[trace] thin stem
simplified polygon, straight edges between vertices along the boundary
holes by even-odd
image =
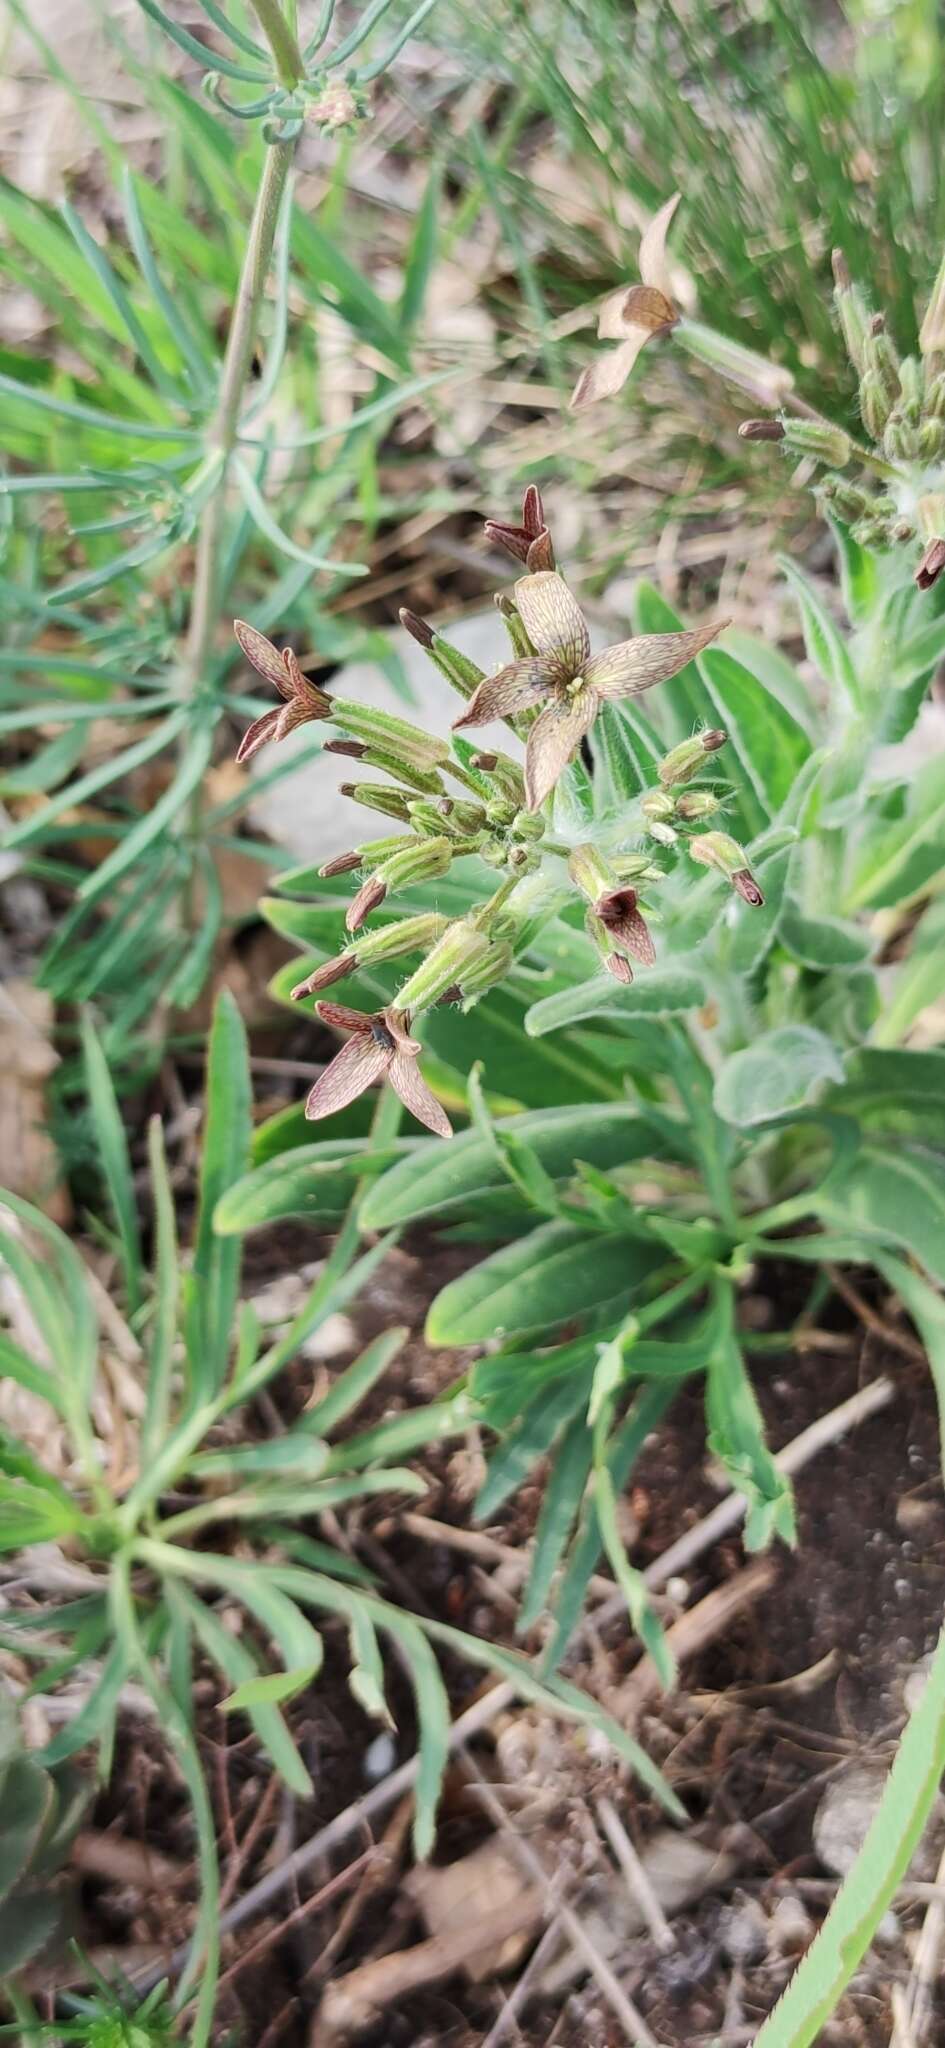
[[[285,12],[279,0],[252,0],[253,8],[270,46],[280,82],[285,89],[292,91],[305,75],[305,67],[296,36],[295,17],[296,13],[295,0],[287,0]]]

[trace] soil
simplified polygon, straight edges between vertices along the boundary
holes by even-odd
[[[778,1552],[773,1587],[685,1667],[683,1686],[645,1711],[635,1731],[686,1803],[692,1839],[730,1854],[729,1875],[672,1919],[673,1945],[664,1951],[651,1934],[628,1934],[613,1962],[622,1983],[662,2048],[751,2041],[827,1907],[836,1878],[817,1851],[815,1815],[861,1765],[888,1766],[904,1718],[906,1682],[933,1646],[945,1596],[945,1535],[932,1387],[922,1367],[880,1343],[838,1299],[820,1349],[754,1362],[754,1378],[775,1449],[881,1371],[895,1382],[893,1403],[805,1467],[798,1480],[799,1547]],[[338,1931],[364,1872],[365,1829],[226,1942],[218,2037],[262,2048],[328,2048],[318,2017],[322,1985],[429,1936],[411,1893],[405,1828],[347,1940]],[[218,1820],[225,1883],[239,1893],[413,1751],[410,1691],[391,1672],[398,1731],[388,1743],[350,1699],[344,1638],[328,1629],[326,1671],[291,1711],[295,1732],[318,1789],[306,1808],[276,1788],[251,1739],[222,1733],[211,1678],[203,1679],[203,1747]],[[510,1823],[573,1866],[582,1913],[600,1888],[613,1897],[614,1867],[593,1815],[606,1793],[642,1858],[664,1823],[650,1800],[609,1759],[565,1729],[552,1739],[530,1711],[517,1710],[474,1747],[478,1764],[501,1788],[515,1757],[521,1783],[505,1784]],[[175,1858],[181,1882],[156,1892],[94,1875],[82,1879],[82,1940],[115,1956],[171,1947],[186,1935],[192,1894],[189,1825],[156,1727],[130,1718],[92,1827]],[[346,1538],[398,1599],[471,1631],[514,1643],[514,1592],[504,1566],[410,1532],[386,1503],[345,1523]],[[352,1348],[398,1321],[412,1334],[375,1399],[377,1414],[428,1399],[454,1380],[463,1360],[427,1350],[421,1332],[427,1302],[470,1252],[419,1241],[390,1254],[352,1314]],[[625,1504],[636,1525],[634,1561],[646,1566],[718,1500],[719,1484],[706,1453],[700,1392],[686,1387],[641,1460]],[[527,1958],[527,1947],[510,1973],[473,1984],[462,1971],[390,2002],[380,2022],[357,2033],[365,2048],[472,2048],[486,2039]],[[893,1986],[906,1982],[924,1907],[904,1895],[821,2042],[888,2048]],[[596,1982],[577,1976],[570,1985],[526,2002],[506,2038],[540,2048],[617,2043],[625,2038]],[[482,1450],[475,1441],[431,1452],[424,1515],[469,1530]],[[625,1620],[592,1632],[570,1673],[615,1710],[638,1653]],[[460,1763],[447,1778],[434,1861],[451,1865],[494,1834]],[[704,1554],[672,1595],[678,1613],[739,1574],[747,1560],[735,1534]],[[541,1496],[537,1485],[524,1488],[487,1534],[513,1547],[527,1540]],[[278,1268],[319,1255],[315,1235],[279,1232]],[[456,1711],[476,1690],[475,1675],[448,1661],[444,1670]],[[785,1322],[763,1294],[745,1307],[751,1321]],[[275,1247],[255,1240],[252,1280],[259,1285]],[[277,1393],[288,1414],[311,1388],[291,1381]],[[768,1275],[772,1296],[795,1283]],[[934,1854],[915,1873],[934,1877]]]

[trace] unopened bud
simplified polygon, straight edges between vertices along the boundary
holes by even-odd
[[[881,441],[891,410],[891,400],[882,379],[874,369],[867,369],[861,376],[859,390],[861,416],[869,438],[876,443]]]
[[[366,872],[372,871],[395,853],[413,844],[412,838],[401,834],[395,834],[362,843],[357,850],[357,863]]]
[[[325,989],[354,971],[359,964],[359,956],[352,948],[320,965],[307,977],[294,986],[290,992],[291,1000],[296,1001]]]
[[[387,885],[376,870],[375,872],[365,878],[348,907],[345,918],[346,927],[350,933],[358,931],[366,919],[384,900],[387,894]]]
[[[907,409],[917,408],[921,408],[924,400],[925,380],[924,366],[919,357],[910,355],[903,358],[899,366],[899,376],[902,404]]]
[[[506,864],[513,873],[523,874],[535,871],[539,863],[539,857],[537,852],[520,843],[511,846],[507,851],[506,858]]]
[[[941,374],[932,379],[929,385],[925,402],[925,411],[928,417],[939,419],[945,418],[945,374]]]
[[[512,819],[511,830],[516,837],[527,841],[536,842],[544,836],[547,821],[538,813],[519,810]]]
[[[435,632],[429,653],[436,666],[451,686],[465,699],[470,698],[478,685],[484,678],[484,672],[474,661],[454,647],[439,634]]]
[[[677,321],[674,330],[675,339],[690,353],[764,406],[774,409],[781,405],[792,390],[794,381],[791,371],[700,324],[684,318]]]
[[[573,849],[568,860],[568,871],[572,880],[591,903],[596,903],[601,896],[615,889],[618,885],[619,879],[613,867],[593,844],[587,843]]]
[[[488,773],[495,769],[499,758],[495,753],[482,752],[472,755],[471,765],[475,769]]]
[[[744,850],[727,834],[713,832],[691,840],[688,849],[693,859],[722,873],[743,900],[757,908],[764,903],[764,896],[746,864]]]
[[[427,957],[401,990],[398,1000],[399,1006],[414,1011],[428,1007],[440,1000],[455,984],[462,988],[476,966],[486,961],[493,949],[493,943],[487,934],[477,929],[469,920],[455,920],[448,926]]]
[[[340,793],[365,807],[406,823],[409,819],[408,799],[402,792],[383,785],[352,783],[341,784]]]
[[[432,650],[434,643],[434,632],[425,620],[407,608],[401,607],[398,615],[401,626],[415,642],[427,651]]]
[[[449,758],[448,742],[427,733],[407,722],[375,708],[336,697],[332,702],[332,719],[348,734],[412,767],[430,769]]]
[[[919,347],[923,356],[935,355],[945,351],[945,257],[943,257],[932,291],[919,334]]]
[[[861,488],[841,478],[828,475],[822,481],[819,487],[819,495],[830,508],[842,519],[848,522],[862,517],[868,510],[871,502],[867,493]]]
[[[438,878],[446,874],[455,853],[455,847],[447,838],[408,840],[382,863],[376,873],[390,891],[397,890]]]
[[[936,461],[945,450],[945,419],[931,418],[924,420],[918,429],[918,448],[921,459],[927,461]]]
[[[719,729],[711,729],[681,742],[668,753],[659,764],[658,771],[659,780],[664,789],[679,783],[687,783],[703,765],[707,755],[719,750],[726,742],[727,735]]]
[[[855,523],[851,529],[853,539],[864,548],[882,549],[888,546],[891,536],[890,524],[881,517],[870,516]]]
[[[501,752],[494,752],[487,756],[477,754],[474,758],[474,765],[482,767],[487,759],[491,764],[489,773],[496,788],[515,810],[520,809],[524,801],[524,779],[521,766],[514,760]]]
[[[368,749],[364,742],[353,740],[333,740],[325,742],[322,751],[331,755],[360,760],[367,755]]]
[[[902,411],[898,408],[886,425],[882,438],[883,453],[889,461],[898,462],[911,461],[917,458],[919,445],[917,429],[909,425],[902,416]]]
[[[469,1007],[485,993],[504,979],[513,963],[513,949],[506,941],[492,943],[487,954],[462,969],[461,977],[458,984],[465,1007]]]
[[[663,871],[652,863],[648,854],[638,854],[615,856],[613,863],[615,872],[620,880],[626,882],[639,880],[658,883],[664,879]]]
[[[640,807],[643,814],[649,821],[668,822],[675,815],[675,800],[666,789],[648,791],[641,801]]]
[[[886,329],[884,315],[878,314],[872,317],[864,348],[864,368],[878,375],[891,406],[897,402],[901,393],[898,359],[894,346]]]
[[[915,581],[919,589],[926,590],[934,585],[945,569],[945,539],[935,539],[927,544],[915,575]]]
[[[841,428],[830,423],[789,418],[784,421],[785,445],[793,451],[807,456],[835,470],[841,470],[849,463],[852,451],[851,439]]]
[[[912,541],[915,537],[915,528],[912,522],[906,517],[901,517],[893,523],[890,529],[890,539],[899,543],[906,543]]]
[[[323,751],[333,755],[360,760],[367,766],[389,774],[412,790],[435,794],[443,790],[443,780],[436,769],[419,767],[390,752],[366,745],[362,740],[328,741]]]
[[[676,808],[677,816],[686,822],[690,822],[707,819],[715,815],[721,806],[721,800],[714,792],[706,790],[683,791],[677,801]]]
[[[835,250],[832,258],[835,283],[835,302],[846,349],[854,369],[859,373],[863,371],[865,345],[869,328],[870,313],[866,302],[858,287],[852,283],[848,267],[841,251]]]
[[[354,849],[336,856],[321,866],[318,871],[321,877],[326,878],[337,876],[352,871],[361,865],[361,855],[358,850]]]
[[[675,846],[678,841],[678,835],[674,828],[669,824],[660,820],[654,820],[648,824],[647,829],[649,836],[658,844],[667,848]]]
[[[749,419],[741,423],[738,429],[739,438],[751,442],[762,442],[781,443],[785,437],[785,429],[779,419]]]
[[[514,604],[506,593],[498,593],[494,600],[496,607],[503,619],[508,633],[513,653],[516,659],[529,658],[535,651],[524,624]]]

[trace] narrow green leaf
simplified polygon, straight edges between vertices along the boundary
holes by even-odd
[[[198,1214],[193,1260],[194,1290],[187,1335],[194,1400],[219,1392],[225,1378],[238,1291],[241,1257],[239,1243],[216,1235],[213,1218],[217,1203],[247,1166],[251,1132],[251,1091],[245,1031],[235,998],[226,990],[217,997],[210,1036],[207,1069],[204,1131],[200,1173]]]

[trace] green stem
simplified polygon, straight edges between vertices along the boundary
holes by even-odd
[[[296,36],[296,0],[286,0],[285,12],[279,0],[252,0],[254,11],[270,46],[280,82],[286,90],[292,91],[305,75],[305,67]]]

